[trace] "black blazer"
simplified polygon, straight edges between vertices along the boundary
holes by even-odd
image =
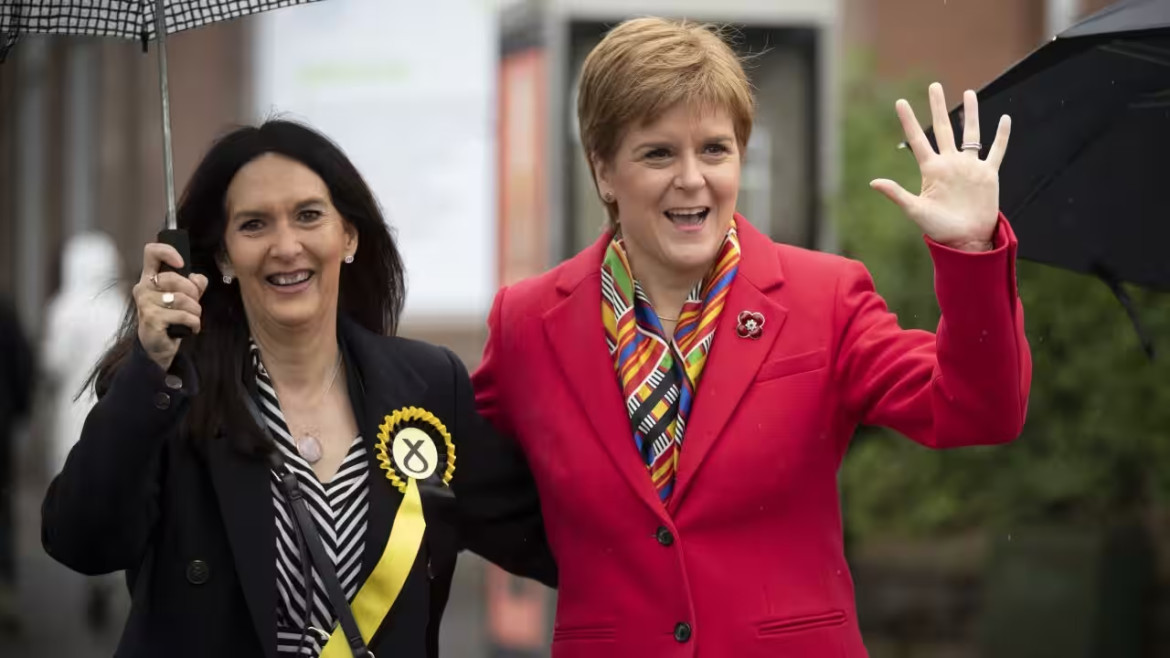
[[[176,390],[169,387],[163,373],[138,346],[90,413],[81,436],[46,495],[42,512],[42,542],[49,555],[84,575],[126,570],[133,605],[116,654],[127,658],[167,656],[275,656],[276,632],[275,518],[268,463],[236,452],[223,438],[185,437],[179,429],[191,396],[199,394],[197,378],[186,358],[178,357],[171,371],[183,381]],[[458,551],[467,547],[508,570],[555,586],[556,569],[545,539],[534,483],[519,450],[493,433],[476,414],[467,371],[449,350],[412,340],[378,336],[342,318],[338,336],[346,355],[351,397],[359,427],[370,453],[369,518],[361,577],[364,581],[382,554],[401,496],[379,469],[373,448],[383,416],[412,405],[432,411],[448,428],[456,447],[456,470],[447,497],[423,494],[427,525],[423,546],[401,593],[369,646],[376,654],[407,658],[436,657],[440,618],[445,607]]]

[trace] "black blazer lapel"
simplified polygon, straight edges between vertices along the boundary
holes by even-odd
[[[276,611],[275,522],[269,472],[266,460],[245,456],[235,451],[223,436],[208,442],[207,452],[209,468],[232,552],[236,569],[255,628],[266,656],[272,658],[276,657]]]
[[[402,343],[374,334],[343,317],[339,322],[339,331],[345,355],[350,398],[363,440],[367,448],[370,472],[369,485],[369,513],[360,579],[363,583],[373,571],[385,548],[402,496],[385,477],[376,453],[379,429],[386,416],[406,406],[422,406],[427,386],[426,381],[407,364],[400,353]],[[428,515],[428,536],[431,531]]]

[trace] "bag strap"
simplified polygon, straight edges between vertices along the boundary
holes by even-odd
[[[324,585],[332,607],[353,654],[354,658],[374,658],[373,653],[366,647],[332,562],[329,560],[304,498],[304,494],[295,474],[288,469],[278,449],[270,452],[270,461],[279,480],[279,485],[293,512],[293,517],[307,545],[310,557]],[[312,583],[306,580],[306,586],[311,589]]]
[[[274,472],[278,477],[278,485],[293,513],[293,518],[298,530],[302,564],[307,575],[304,581],[307,592],[306,601],[306,617],[311,605],[313,585],[303,549],[307,545],[309,556],[321,579],[354,658],[376,658],[366,646],[341,585],[334,566],[326,554],[323,545],[304,498],[304,494],[294,473],[287,468],[283,456],[275,445],[275,439],[269,454],[269,461]],[[251,396],[244,394],[244,402],[258,426],[271,436],[265,419]]]

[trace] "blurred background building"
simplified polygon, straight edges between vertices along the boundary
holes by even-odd
[[[591,242],[604,222],[576,142],[573,86],[582,58],[610,25],[628,16],[659,14],[728,23],[738,28],[741,50],[755,55],[750,67],[760,106],[740,207],[779,240],[834,249],[826,203],[837,188],[842,71],[850,52],[870,53],[877,76],[929,75],[954,92],[983,84],[1079,16],[1109,4],[1106,0],[984,0],[980,2],[889,0],[640,0],[446,0],[419,6],[356,0],[327,0],[318,6],[284,10],[178,34],[170,45],[176,178],[180,186],[212,140],[232,126],[276,115],[305,119],[340,141],[370,179],[401,238],[411,272],[408,323],[456,332],[479,326],[496,284],[541,271]],[[25,37],[0,68],[0,289],[14,295],[26,326],[37,329],[43,305],[57,285],[57,256],[66,237],[89,228],[112,234],[133,271],[142,245],[162,223],[161,153],[155,63],[137,44],[99,40]],[[459,354],[474,361],[477,349],[471,338]]]
[[[779,241],[848,253],[836,222],[840,195],[869,193],[842,189],[849,163],[845,118],[851,108],[850,83],[859,77],[872,84],[940,80],[956,102],[962,89],[979,87],[1077,19],[1108,5],[1107,0],[441,0],[427,3],[368,0],[327,0],[178,34],[169,40],[175,179],[180,189],[211,140],[233,126],[279,115],[306,120],[338,141],[368,178],[398,235],[409,273],[409,295],[402,333],[449,345],[474,369],[485,338],[484,320],[496,287],[545,270],[594,241],[605,222],[576,135],[574,83],[583,58],[608,27],[629,16],[652,14],[732,24],[758,94],[759,111],[743,176],[740,210]],[[125,265],[124,280],[136,279],[143,245],[162,227],[163,200],[156,61],[135,44],[100,40],[26,37],[0,66],[0,295],[13,299],[22,325],[32,337],[44,332],[46,302],[59,290],[62,247],[70,237],[96,229],[113,237]],[[862,625],[875,657],[980,655],[982,582],[976,570],[988,549],[980,541],[923,542],[859,543],[854,551]],[[49,411],[42,405],[19,444],[20,609],[25,620],[22,637],[0,640],[0,653],[15,655],[110,655],[116,634],[91,635],[83,624],[82,579],[51,563],[38,546],[38,504],[48,477],[45,437]],[[527,643],[550,634],[553,596],[514,586],[471,559],[462,561],[445,628],[446,656],[487,657],[492,644],[512,643],[520,656]],[[1154,602],[1144,627],[1145,655],[1170,655],[1167,604]],[[892,101],[873,110],[892,140],[871,148],[895,150],[897,130]],[[519,633],[484,609],[491,601],[525,620]],[[924,84],[908,97],[926,117]]]

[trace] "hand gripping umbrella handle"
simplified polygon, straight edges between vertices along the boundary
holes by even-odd
[[[165,264],[161,266],[160,271],[175,271],[185,277],[191,273],[189,236],[186,230],[176,228],[176,219],[171,140],[168,81],[167,70],[165,6],[161,0],[154,0],[155,33],[158,49],[163,138],[165,186],[167,207],[166,228],[158,234],[158,241],[172,246],[179,252],[184,264],[182,268],[177,270]],[[192,330],[185,325],[168,325],[167,335],[173,338],[185,338],[192,335]]]
[[[190,246],[189,235],[185,229],[164,229],[158,233],[158,241],[173,247],[178,251],[183,261],[183,267],[176,269],[164,263],[160,265],[160,271],[173,271],[185,277],[191,275],[190,260]],[[192,335],[192,329],[185,325],[174,324],[167,327],[167,334],[172,338],[186,338]]]

